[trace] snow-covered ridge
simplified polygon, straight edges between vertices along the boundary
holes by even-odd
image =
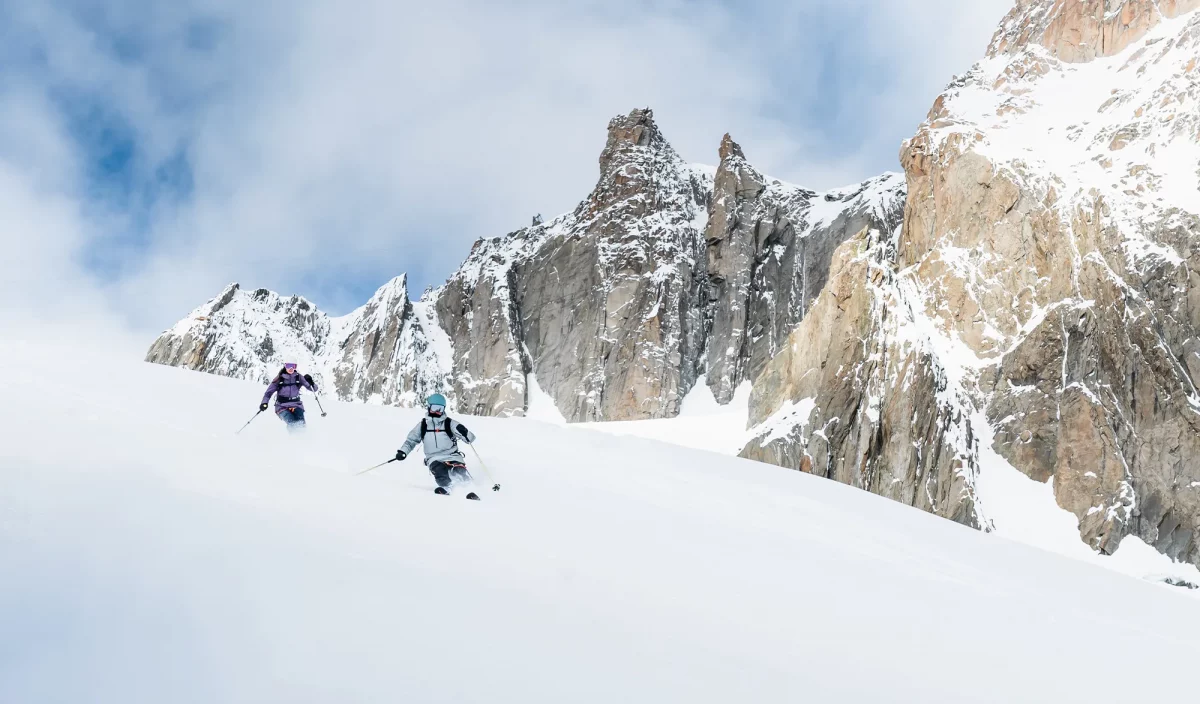
[[[310,369],[315,367],[314,361],[327,353],[334,326],[329,317],[301,296],[282,297],[264,288],[248,292],[235,283],[229,285],[217,296],[197,308],[160,337],[147,356],[170,361],[175,364],[234,378],[265,382],[273,376],[284,361],[302,362]]]
[[[867,212],[876,220],[885,221],[891,216],[898,198],[902,200],[906,186],[904,173],[887,172],[881,175],[861,183],[847,186],[816,194],[809,216],[809,226],[814,229],[828,225],[846,212]]]
[[[382,285],[365,305],[347,315],[332,319],[301,296],[283,297],[264,289],[248,291],[233,283],[218,296],[201,306],[162,335],[147,353],[147,360],[266,384],[285,362],[296,362],[305,372],[311,374],[325,393],[346,400],[411,406],[445,385],[452,358],[452,344],[435,324],[428,305],[409,303],[406,278],[403,274]]]
[[[1001,23],[988,49],[988,56],[995,57],[1004,54],[1014,54],[1034,45],[1045,48],[1052,55],[1068,63],[1080,63],[1121,53],[1164,20],[1174,19],[1200,7],[1200,0],[1033,0],[1019,0]]]
[[[956,135],[970,141],[971,149],[1009,172],[1031,191],[1055,200],[1054,207],[1068,220],[1078,211],[1092,209],[1099,198],[1125,239],[1125,255],[1140,270],[1149,258],[1179,264],[1182,260],[1175,243],[1155,241],[1145,235],[1146,221],[1165,221],[1177,213],[1200,214],[1200,51],[1200,12],[1164,20],[1121,53],[1082,64],[1065,64],[1039,45],[1028,46],[1012,56],[1000,55],[980,61],[945,97],[932,125],[931,138],[942,143]]]
[[[500,280],[506,278],[506,273],[513,264],[529,257],[549,238],[570,229],[574,221],[574,213],[568,213],[559,216],[544,224],[535,225],[501,236],[477,240],[466,259],[450,277],[452,281],[458,281],[469,287],[473,287],[484,277]],[[423,296],[423,300],[434,300],[440,295],[440,287],[434,289]]]

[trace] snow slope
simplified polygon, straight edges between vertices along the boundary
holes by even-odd
[[[0,702],[683,702],[1178,701],[1193,688],[1184,678],[1200,657],[1200,602],[1185,591],[1130,578],[969,529],[844,485],[761,464],[656,442],[521,419],[467,418],[503,491],[476,503],[433,496],[429,476],[415,459],[356,478],[353,472],[390,456],[417,415],[403,409],[329,402],[302,438],[288,437],[275,419],[263,416],[238,437],[232,432],[254,412],[260,388],[246,382],[92,354],[87,375],[63,374],[76,350],[1,339],[0,548]]]
[[[730,403],[723,405],[718,403],[706,379],[702,375],[681,403],[679,415],[673,418],[654,419],[637,421],[581,423],[576,426],[621,436],[638,437],[659,440],[687,447],[736,456],[747,440],[748,408],[751,386],[750,381],[742,382]]]

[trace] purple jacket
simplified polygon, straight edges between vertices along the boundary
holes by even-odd
[[[300,398],[301,387],[307,388],[315,393],[316,388],[311,384],[299,373],[289,374],[285,372],[278,375],[267,388],[261,403],[269,403],[272,395],[277,393],[275,408],[276,413],[285,409],[297,408],[304,409],[303,403]]]

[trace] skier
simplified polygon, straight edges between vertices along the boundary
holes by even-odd
[[[298,374],[296,362],[287,362],[268,386],[259,407],[260,412],[266,411],[272,396],[277,393],[275,408],[276,415],[287,424],[289,432],[297,431],[305,427],[305,412],[300,393],[302,387],[316,393],[317,387],[309,374]]]
[[[423,443],[424,461],[437,483],[436,494],[447,495],[452,484],[456,482],[464,483],[472,480],[465,463],[465,457],[459,450],[458,437],[472,444],[477,437],[463,425],[452,419],[446,412],[446,398],[440,394],[432,394],[426,401],[426,414],[408,435],[406,441],[396,455],[396,461],[403,461],[418,443]],[[480,499],[473,491],[465,497],[474,500]]]

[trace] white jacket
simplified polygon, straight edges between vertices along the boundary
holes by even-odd
[[[448,415],[434,417],[427,414],[410,432],[401,450],[407,455],[415,448],[417,444],[423,442],[424,460],[426,466],[435,461],[465,463],[465,458],[458,446],[458,438],[462,438],[472,444],[476,438],[466,427]]]

